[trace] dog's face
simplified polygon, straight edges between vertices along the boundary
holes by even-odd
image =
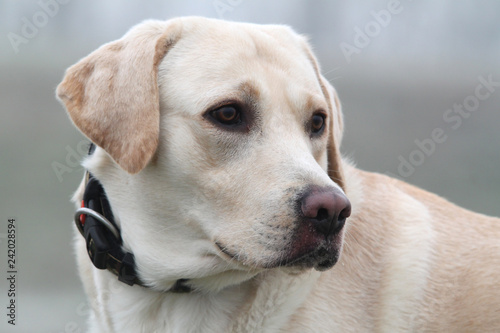
[[[338,148],[342,128],[340,110],[333,88],[320,75],[316,62],[303,38],[287,28],[278,26],[262,26],[196,18],[188,18],[162,22],[148,22],[136,27],[121,40],[104,46],[70,69],[58,92],[75,124],[101,148],[85,164],[103,184],[120,225],[124,243],[135,255],[141,279],[160,289],[178,278],[197,279],[216,288],[243,280],[264,269],[280,267],[328,269],[335,264],[341,252],[344,223],[350,212],[349,202],[343,192],[343,178]]]

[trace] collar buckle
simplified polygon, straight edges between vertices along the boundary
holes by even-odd
[[[103,188],[97,179],[91,174],[87,172],[87,183],[81,208],[76,211],[74,217],[74,221],[78,229],[86,241],[87,251],[90,259],[95,267],[99,269],[107,269],[117,275],[120,281],[127,283],[129,285],[137,284],[143,285],[136,277],[134,256],[132,254],[122,250],[122,242],[119,231],[114,221],[111,209]]]

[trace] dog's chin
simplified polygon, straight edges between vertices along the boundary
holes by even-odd
[[[289,267],[303,270],[312,268],[318,271],[324,271],[333,267],[338,261],[341,255],[343,240],[343,229],[341,231],[328,236],[308,235],[304,237],[302,233],[295,239],[291,246],[287,256],[278,263],[282,266]]]
[[[341,252],[341,246],[338,242],[325,241],[325,242],[314,248],[308,251],[297,253],[284,259],[282,257],[280,260],[272,262],[265,267],[268,268],[273,268],[282,267],[287,269],[287,271],[294,272],[301,272],[305,270],[312,269],[319,271],[324,271],[333,267],[339,260]]]
[[[307,253],[293,260],[285,265],[287,267],[292,267],[301,270],[309,269],[313,268],[318,271],[324,271],[329,269],[333,267],[338,261],[340,256],[341,250],[336,248],[335,246],[331,247],[326,245],[325,246],[321,246],[315,250],[309,253]]]

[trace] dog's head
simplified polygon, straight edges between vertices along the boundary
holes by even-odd
[[[286,27],[234,23],[202,18],[182,18],[165,22],[149,21],[135,27],[121,39],[103,46],[69,69],[57,92],[75,125],[100,148],[84,164],[103,184],[121,229],[124,246],[134,254],[141,279],[153,287],[166,288],[179,278],[195,279],[201,287],[218,288],[247,279],[262,270],[279,267],[328,269],[335,264],[341,252],[345,219],[350,215],[350,204],[344,193],[344,180],[339,146],[342,134],[342,117],[339,103],[333,88],[320,74],[317,63],[305,39]]]

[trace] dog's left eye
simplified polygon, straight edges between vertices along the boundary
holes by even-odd
[[[314,114],[311,120],[311,130],[313,134],[319,134],[323,131],[325,124],[325,115],[321,114]]]

